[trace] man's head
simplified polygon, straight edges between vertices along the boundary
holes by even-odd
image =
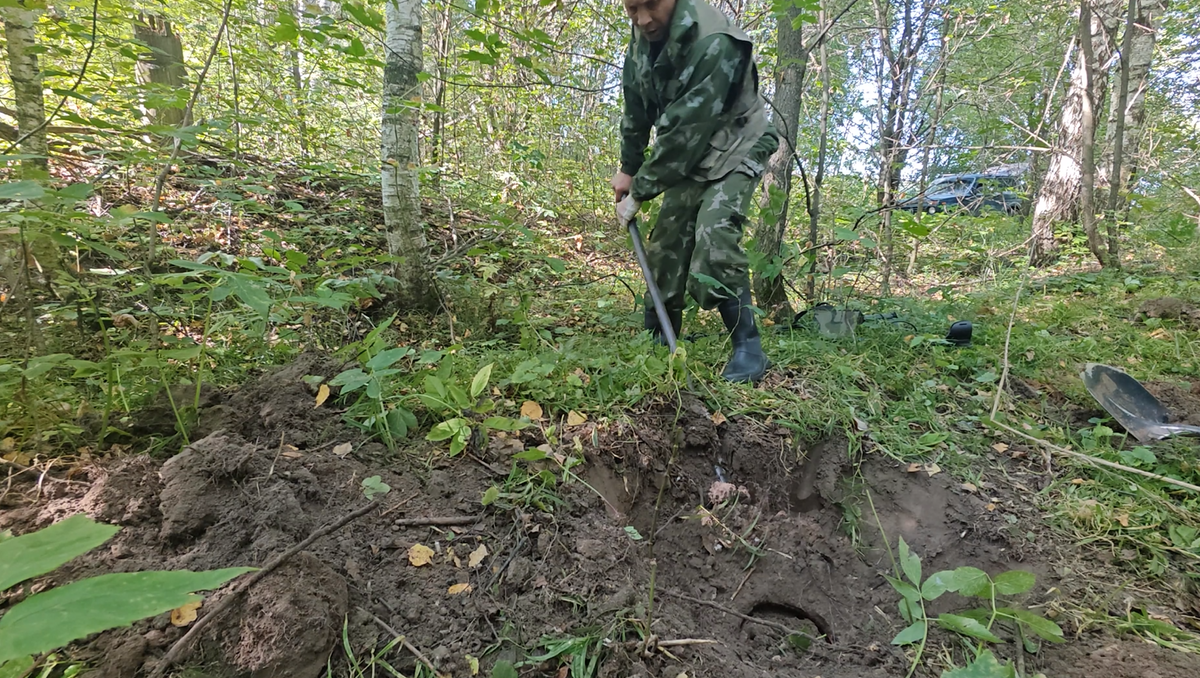
[[[646,39],[652,42],[657,42],[667,37],[671,17],[676,4],[676,0],[623,0],[626,11],[635,26]]]

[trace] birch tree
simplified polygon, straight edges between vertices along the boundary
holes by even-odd
[[[1056,232],[1058,223],[1072,221],[1078,214],[1082,177],[1080,160],[1083,148],[1083,111],[1088,72],[1082,50],[1077,41],[1067,48],[1077,53],[1066,99],[1060,114],[1054,148],[1037,197],[1032,223],[1030,261],[1034,266],[1043,266],[1054,260],[1057,251]],[[1107,88],[1107,68],[1115,47],[1112,39],[1118,23],[1124,15],[1124,2],[1120,0],[1096,0],[1089,8],[1091,30],[1089,35],[1094,61],[1099,66],[1091,81],[1091,102],[1094,108],[1102,108]]]
[[[0,16],[3,20],[9,64],[9,71],[15,95],[16,114],[21,154],[36,156],[22,160],[23,171],[28,175],[44,172],[47,166],[46,122],[42,78],[39,67],[36,33],[37,12],[27,8],[22,1],[0,9]]]
[[[423,230],[419,189],[419,173],[418,140],[419,112],[413,101],[420,98],[419,74],[423,69],[422,51],[421,0],[387,0],[385,16],[386,25],[385,36],[386,55],[381,126],[382,198],[389,253],[398,258],[392,271],[400,283],[398,301],[402,307],[429,311],[436,306],[427,261],[427,241]]]

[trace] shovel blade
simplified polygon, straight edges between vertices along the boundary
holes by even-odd
[[[1088,363],[1081,375],[1084,386],[1103,408],[1132,435],[1142,442],[1157,440],[1170,435],[1163,427],[1169,420],[1169,411],[1133,377],[1108,365]]]

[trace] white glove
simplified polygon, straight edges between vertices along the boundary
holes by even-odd
[[[627,195],[624,199],[617,204],[616,211],[622,226],[627,226],[637,214],[641,206],[641,202],[633,198],[631,195]]]

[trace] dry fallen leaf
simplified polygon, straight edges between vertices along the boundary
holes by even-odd
[[[288,444],[284,444],[281,449],[280,456],[293,459],[302,458],[304,455],[295,446]]]
[[[854,421],[859,432],[865,432],[869,429],[868,423],[864,420],[858,417],[854,417]]]
[[[1034,350],[1030,349],[1025,354],[1026,359],[1029,361],[1033,361],[1035,358],[1035,354]]]
[[[711,418],[714,425],[719,426],[727,422],[727,418],[720,411],[713,413]]]
[[[186,627],[196,620],[198,616],[197,611],[201,608],[202,601],[195,601],[172,610],[170,614],[170,620],[171,624],[177,627]]]
[[[555,678],[567,678],[569,666],[562,666],[559,670]]]
[[[931,477],[941,472],[941,468],[935,463],[925,464],[924,468],[927,473]]]
[[[1080,485],[1084,484],[1084,480],[1080,478],[1076,478],[1071,480],[1072,485]]]
[[[419,567],[429,565],[432,561],[434,554],[433,550],[421,544],[418,543],[411,546],[408,552],[409,563],[415,567]]]
[[[520,411],[520,415],[536,421],[542,419],[544,413],[542,407],[536,402],[526,400],[522,405]]]
[[[587,417],[573,410],[568,413],[567,422],[567,426],[577,426],[587,422]]]
[[[964,490],[968,492],[973,493],[977,492],[977,486],[971,483],[963,483],[961,487]]]
[[[469,555],[468,566],[473,569],[478,567],[489,554],[486,545],[481,544],[480,546]]]
[[[990,503],[985,506],[986,510],[990,512],[994,512],[997,508],[996,504],[992,503]]]
[[[1117,521],[1124,527],[1128,527],[1129,525],[1130,519],[1128,514],[1123,514],[1116,516]]]
[[[321,407],[328,398],[330,394],[330,387],[326,384],[321,384],[317,394],[314,409]]]
[[[10,452],[14,450],[16,445],[14,437],[4,437],[0,442],[0,453],[6,453]]]
[[[1006,443],[1001,442],[993,445],[992,448],[994,450],[998,453],[1004,453],[1010,448]]]
[[[471,591],[473,587],[468,583],[460,583],[449,587],[448,592],[449,595],[457,595]]]
[[[340,444],[333,448],[332,453],[340,457],[344,457],[348,455],[352,451],[353,447],[352,443],[347,442]]]
[[[907,473],[915,473],[921,469],[921,465],[918,463],[910,463],[907,469]]]

